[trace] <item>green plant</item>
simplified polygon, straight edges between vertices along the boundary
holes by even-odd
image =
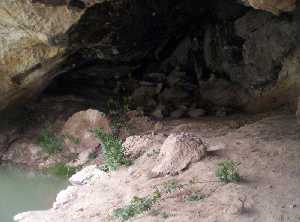
[[[124,221],[125,220],[127,220],[137,215],[141,214],[146,211],[150,210],[153,205],[160,199],[161,195],[158,191],[157,191],[150,195],[141,198],[139,197],[133,197],[133,198],[128,205],[122,208],[115,209],[113,212],[113,214],[115,217],[120,219]]]
[[[162,212],[160,215],[160,216],[162,219],[166,219],[170,217],[169,216],[166,212]]]
[[[62,151],[63,147],[63,142],[62,138],[58,137],[51,133],[49,132],[51,131],[44,129],[39,136],[37,141],[44,151],[50,154],[54,154],[58,152]]]
[[[157,209],[152,209],[149,213],[149,215],[157,217],[162,217],[160,218],[165,219],[169,218],[169,215],[165,212],[160,211],[162,210]]]
[[[80,144],[80,139],[79,138],[75,138],[74,136],[67,134],[65,134],[64,137],[70,140],[73,144],[78,145]]]
[[[119,166],[124,165],[129,165],[130,161],[125,157],[124,150],[122,145],[122,141],[116,137],[110,134],[105,133],[102,129],[95,129],[93,131],[96,137],[101,140],[102,144],[102,150],[105,161],[105,163],[106,167],[110,170],[116,170]]]
[[[172,193],[180,189],[183,189],[184,187],[184,185],[179,183],[177,180],[173,179],[171,180],[170,180],[166,182],[163,183],[163,191],[166,193]]]
[[[92,160],[96,159],[98,155],[97,151],[93,151],[95,152],[92,152],[88,155],[88,159],[91,160]]]
[[[124,88],[123,90],[122,88],[123,92],[119,92],[117,96],[110,97],[107,101],[106,108],[107,113],[114,114],[121,113],[125,113],[129,111],[130,111],[131,104],[132,102],[130,97],[126,95],[127,94]],[[125,94],[123,97],[120,97],[121,94]]]
[[[241,178],[240,177],[238,170],[238,165],[239,167],[240,163],[230,160],[226,160],[218,164],[218,167],[216,171],[216,176],[222,181],[227,183],[232,182],[239,182]]]
[[[194,202],[199,201],[204,198],[203,195],[196,193],[192,193],[192,194],[186,197],[185,200],[185,201],[190,202]]]
[[[69,177],[76,173],[78,169],[79,168],[68,166],[62,163],[57,163],[59,164],[56,164],[47,168],[47,172],[54,175],[65,177]]]

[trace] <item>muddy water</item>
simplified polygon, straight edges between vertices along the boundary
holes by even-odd
[[[10,165],[0,165],[0,222],[13,222],[13,216],[18,213],[31,210],[41,210],[48,209],[52,204],[55,199],[57,192],[63,189],[67,186],[67,180],[62,178],[58,178],[53,176],[47,175],[41,173],[14,167]]]

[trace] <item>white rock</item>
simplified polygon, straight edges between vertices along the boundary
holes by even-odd
[[[200,138],[194,135],[187,133],[181,133],[177,134],[172,134],[166,139],[161,148],[161,152],[160,152],[158,164],[153,168],[151,172],[152,176],[164,176],[169,174],[174,175],[187,168],[190,164],[198,161],[202,159],[206,154],[206,147]]]
[[[56,200],[53,205],[53,209],[57,209],[62,207],[71,201],[77,198],[78,190],[79,189],[75,186],[68,186],[67,189],[63,190],[59,192],[56,198]]]
[[[83,185],[88,183],[92,177],[102,174],[102,171],[99,169],[98,169],[96,165],[91,165],[86,167],[69,178],[69,182],[73,185]]]

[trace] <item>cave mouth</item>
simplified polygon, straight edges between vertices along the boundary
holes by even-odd
[[[196,0],[188,1],[169,1],[148,0],[142,3],[137,0],[132,1],[108,2],[93,5],[87,9],[77,24],[71,27],[66,34],[59,35],[53,41],[57,44],[68,44],[67,57],[59,69],[58,73],[36,100],[39,103],[55,97],[67,104],[80,101],[81,105],[71,111],[80,111],[79,107],[84,108],[90,107],[106,112],[122,112],[126,110],[141,110],[146,114],[160,119],[171,117],[195,117],[189,113],[212,115],[225,115],[236,112],[269,110],[284,104],[286,99],[265,98],[257,102],[256,98],[266,90],[277,84],[284,60],[297,45],[300,39],[298,20],[299,9],[292,13],[275,16],[267,12],[255,10],[244,5],[240,1],[232,0],[225,1],[217,0],[202,2]],[[23,110],[32,110],[30,102]]]
[[[239,110],[247,98],[247,86],[242,85],[228,74],[242,64],[243,60],[242,47],[244,40],[234,33],[234,24],[236,20],[251,10],[237,1],[225,1],[215,0],[209,2],[189,1],[147,1],[143,3],[132,1],[126,5],[118,6],[111,3],[97,4],[87,10],[78,23],[68,31],[70,55],[64,65],[62,74],[55,78],[40,97],[47,96],[54,96],[73,95],[85,99],[90,105],[107,110],[113,107],[120,109],[124,107],[132,109],[141,109],[146,113],[160,118],[173,116],[184,115],[190,110],[201,109],[214,113],[220,110]]]
[[[263,102],[254,101],[266,90],[277,84],[285,57],[295,48],[300,37],[300,31],[296,21],[299,20],[298,11],[280,16],[246,7],[239,1],[229,1],[215,0],[207,2],[191,1],[149,1],[142,2],[136,1],[125,1],[119,4],[108,2],[97,4],[87,9],[81,20],[66,33],[69,44],[69,57],[65,62],[60,75],[55,78],[41,96],[46,95],[75,95],[87,99],[88,103],[101,108],[111,104],[116,107],[129,107],[133,109],[142,109],[145,113],[159,117],[178,116],[181,112],[183,116],[191,110],[202,109],[209,113],[215,114],[220,111],[228,113],[237,111],[269,109],[282,105],[284,100],[275,98],[264,98]]]

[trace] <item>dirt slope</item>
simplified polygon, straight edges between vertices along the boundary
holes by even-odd
[[[159,142],[155,143],[129,168],[123,168],[116,172],[110,173],[99,172],[85,185],[69,187],[65,193],[68,197],[61,201],[59,197],[52,210],[40,212],[31,212],[20,214],[15,218],[22,222],[81,222],[85,221],[92,222],[100,222],[117,221],[112,215],[112,211],[127,204],[133,196],[145,196],[154,192],[156,187],[160,189],[168,188],[172,191],[163,193],[159,201],[146,213],[133,218],[131,221],[148,222],[164,221],[169,222],[251,222],[295,222],[300,221],[300,150],[299,146],[300,142],[299,129],[294,116],[288,113],[282,112],[258,118],[242,116],[224,119],[216,118],[204,118],[193,122],[185,120],[175,121],[166,121],[162,132],[168,134],[172,131],[180,131],[191,132],[201,137],[209,147],[218,146],[225,149],[210,154],[204,159],[199,162],[192,164],[189,168],[179,175],[156,178],[149,178],[149,172],[156,164],[158,153],[154,150],[159,150],[161,145]],[[243,179],[241,183],[235,184],[231,183],[227,184],[219,182],[214,175],[218,163],[226,159],[230,159],[241,162],[240,173]],[[188,197],[196,193],[201,195],[201,200],[193,201],[188,201]]]

